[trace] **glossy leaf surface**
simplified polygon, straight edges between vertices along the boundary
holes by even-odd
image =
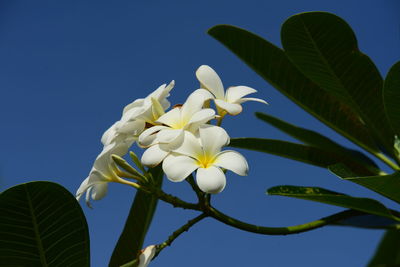
[[[282,25],[281,36],[284,49],[289,58],[303,74],[327,92],[335,96],[356,110],[379,143],[386,146],[387,150],[392,154],[393,134],[386,118],[384,110],[382,91],[383,83],[382,77],[371,59],[359,50],[355,34],[347,23],[336,15],[325,12],[307,12],[292,16]]]
[[[400,172],[396,172],[392,174],[388,175],[371,176],[363,177],[353,177],[356,175],[347,168],[347,167],[340,164],[336,164],[338,165],[329,166],[329,169],[335,174],[340,177],[344,179],[358,184],[378,193],[400,204]]]
[[[259,119],[271,125],[302,142],[311,146],[336,153],[345,157],[350,157],[364,165],[368,165],[372,169],[378,169],[378,167],[372,160],[362,153],[356,150],[349,149],[344,147],[321,134],[312,130],[307,129],[299,127],[289,123],[267,114],[257,112],[256,115]]]
[[[400,76],[400,62],[397,62],[389,71],[384,82],[384,100],[386,112],[387,116],[392,127],[396,134],[400,136]]]
[[[89,235],[87,223],[81,207],[73,195],[63,187],[55,183],[38,181],[15,186],[1,193],[0,198],[0,266],[69,266],[84,267],[90,265]]]
[[[285,196],[308,200],[324,203],[328,204],[352,209],[375,215],[381,216],[400,221],[400,218],[396,218],[384,205],[377,201],[372,199],[352,197],[347,195],[316,187],[285,186],[278,186],[268,189],[267,193],[271,195],[276,195]]]
[[[400,266],[400,230],[388,230],[383,237],[377,249],[375,254],[368,265],[368,267],[396,267]]]
[[[157,206],[158,199],[152,195],[139,190],[136,194],[123,230],[120,236],[109,263],[110,267],[118,267],[127,263],[135,260],[139,252],[143,247],[143,243]],[[150,170],[154,181],[157,187],[161,187],[163,176],[162,168],[159,166]]]
[[[350,157],[345,157],[342,155],[336,153],[305,145],[278,140],[257,138],[233,138],[228,146],[253,150],[267,153],[291,159],[321,167],[327,168],[327,167],[337,163],[344,163],[351,168],[352,171],[361,175],[374,175],[375,172],[354,160]]]
[[[274,87],[305,110],[339,133],[356,143],[372,152],[378,150],[371,138],[370,134],[361,121],[358,114],[354,112],[353,108],[339,100],[333,95],[320,88],[320,87],[302,74],[287,57],[283,50],[260,37],[243,29],[228,25],[217,25],[209,30],[209,34],[219,41],[234,53],[256,72]]]

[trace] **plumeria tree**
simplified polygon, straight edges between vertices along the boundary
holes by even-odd
[[[328,225],[337,225],[388,230],[369,266],[398,266],[400,262],[400,213],[373,199],[356,197],[317,187],[306,187],[283,185],[268,189],[267,194],[298,198],[343,207],[343,211],[300,225],[277,227],[255,225],[239,220],[220,211],[212,204],[212,195],[222,193],[226,184],[226,175],[247,175],[252,162],[248,163],[243,155],[226,147],[244,148],[277,155],[324,168],[345,181],[350,181],[374,191],[396,203],[400,203],[400,109],[400,63],[395,64],[385,79],[381,77],[373,62],[358,49],[355,35],[347,23],[335,15],[323,12],[309,12],[290,17],[282,26],[282,49],[246,30],[227,25],[219,25],[209,29],[209,34],[223,44],[268,82],[298,105],[337,132],[359,146],[360,150],[350,149],[312,130],[293,125],[265,113],[257,113],[256,117],[297,139],[301,144],[262,138],[230,138],[228,129],[224,128],[224,118],[242,113],[245,101],[267,104],[265,100],[252,97],[256,90],[242,85],[225,88],[219,76],[211,66],[201,65],[195,73],[199,86],[192,91],[183,104],[169,102],[168,98],[174,91],[175,81],[162,85],[145,98],[140,98],[125,106],[121,118],[105,131],[101,139],[103,148],[95,160],[89,174],[73,196],[61,186],[50,182],[32,182],[11,188],[0,194],[1,216],[0,240],[6,249],[0,250],[0,261],[9,266],[89,266],[89,236],[86,221],[78,201],[84,196],[87,205],[106,196],[109,182],[120,183],[137,191],[127,221],[110,260],[109,266],[148,266],[154,258],[183,233],[205,218],[211,218],[236,229],[263,235],[287,235],[310,231]],[[184,224],[163,241],[143,248],[143,243],[159,200],[179,208],[197,211],[198,215]],[[198,200],[194,203],[188,202],[162,190],[163,177],[173,182],[187,182]],[[143,150],[140,156],[129,150],[135,142]],[[386,173],[374,161],[380,161],[392,169],[392,173]]]

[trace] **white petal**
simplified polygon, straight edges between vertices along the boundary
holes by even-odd
[[[236,115],[242,112],[242,108],[240,104],[233,103],[229,103],[223,100],[215,99],[215,104],[220,108],[224,110],[230,114],[231,115]]]
[[[102,183],[98,183],[94,184],[91,190],[91,196],[93,200],[99,200],[103,198],[107,193],[108,189],[108,183],[104,182]]]
[[[123,124],[116,126],[116,130],[118,133],[122,133],[132,135],[138,135],[144,130],[145,126],[145,121],[140,119],[138,120],[129,121]]]
[[[167,129],[167,127],[165,126],[154,126],[152,127],[147,129],[141,133],[138,139],[138,142],[141,147],[147,147],[155,143],[156,141],[156,135],[159,131],[163,129]]]
[[[227,102],[234,103],[241,98],[249,94],[258,92],[254,89],[246,86],[235,86],[233,87],[229,87],[226,92],[225,99]]]
[[[242,176],[246,176],[248,173],[248,168],[249,170],[248,164],[245,158],[239,153],[235,151],[227,150],[228,151],[223,151],[218,154],[217,155],[213,164],[214,165],[221,167],[225,169],[230,170],[237,174]]]
[[[196,76],[202,86],[203,87],[213,93],[216,98],[220,99],[224,99],[224,90],[222,82],[220,78],[216,72],[210,67],[206,65],[201,65],[196,72]]]
[[[174,152],[192,157],[193,158],[197,158],[202,155],[203,155],[203,150],[199,141],[191,132],[185,131],[184,132],[183,141],[180,146],[173,149]]]
[[[122,143],[113,143],[104,147],[101,153],[99,154],[94,163],[94,168],[99,171],[103,173],[108,174],[110,169],[110,164],[112,160],[111,157],[112,154],[115,154],[119,156],[123,156],[127,153],[130,146],[130,143],[120,142]]]
[[[206,108],[208,109],[203,109],[197,112],[193,115],[188,123],[185,128],[186,129],[193,132],[197,130],[200,126],[215,118],[215,111],[212,109]]]
[[[196,90],[191,94],[200,95],[202,95],[205,100],[205,101],[210,99],[214,99],[215,97],[211,92],[205,89],[201,88]]]
[[[200,139],[205,154],[208,155],[215,155],[220,151],[222,147],[228,144],[230,140],[229,136],[225,130],[221,127],[216,126],[212,125],[204,125],[199,128]]]
[[[165,114],[165,110],[159,100],[155,98],[151,98],[152,104],[152,110],[153,116],[155,120],[157,119],[164,114]]]
[[[264,100],[257,98],[242,98],[237,101],[235,102],[239,104],[242,103],[249,101],[254,101],[266,104],[267,104],[269,103]]]
[[[141,114],[134,118],[137,119],[139,118],[145,121],[153,124],[156,119],[154,116],[153,111],[151,100],[149,100],[143,108]]]
[[[181,123],[181,113],[180,108],[173,108],[173,109],[169,111],[157,119],[157,122],[160,123],[167,125],[173,128],[180,128],[179,126]]]
[[[162,85],[149,95],[146,98],[146,99],[155,98],[160,101],[161,101],[170,95],[169,94],[169,93],[173,88],[175,84],[175,82],[173,79],[168,85],[164,84]]]
[[[187,99],[183,105],[181,109],[181,120],[184,122],[188,122],[193,115],[194,114],[202,109],[204,103],[207,99],[203,96],[203,94],[196,93],[192,93]]]
[[[91,204],[90,203],[90,193],[92,188],[90,186],[86,192],[85,202],[88,207],[92,208]]]
[[[140,255],[139,258],[139,263],[138,267],[147,267],[154,256],[156,251],[156,247],[155,245],[151,245],[151,246],[146,247]]]
[[[151,107],[148,103],[147,105],[143,104],[142,106],[135,107],[128,110],[124,113],[121,119],[122,122],[125,123],[128,121],[138,119],[136,118],[142,117],[145,112],[151,108]]]
[[[142,164],[144,165],[153,167],[156,166],[168,155],[169,151],[163,150],[160,146],[156,144],[148,148],[143,154],[141,160]]]
[[[126,148],[125,153],[124,151],[123,153],[121,149],[121,155],[119,156],[122,156],[126,154],[131,146],[132,146],[133,143],[137,141],[138,137],[136,136],[130,135],[126,135],[128,136],[125,136],[123,140],[118,142],[126,146]]]
[[[113,178],[106,177],[103,173],[100,172],[93,168],[92,169],[89,175],[82,183],[77,191],[76,196],[76,197],[79,202],[80,197],[86,192],[86,201],[85,201],[88,207],[91,207],[89,199],[91,195],[94,200],[98,200],[102,198],[106,195],[107,191],[107,183],[111,181],[112,181]]]
[[[170,144],[172,143],[179,142],[182,140],[184,131],[180,129],[174,129],[166,128],[157,133],[157,141],[160,143]]]
[[[142,107],[144,103],[144,99],[137,99],[135,100],[131,103],[125,106],[123,110],[123,114],[124,114],[130,110],[134,108],[141,107]]]
[[[79,201],[84,192],[86,192],[90,186],[89,183],[89,177],[87,177],[81,184],[76,193],[76,199]]]
[[[163,162],[162,168],[168,179],[174,182],[178,182],[182,181],[189,176],[192,172],[198,168],[198,165],[196,164],[196,160],[193,159],[187,156],[181,155],[177,155],[173,153],[172,153],[165,158]]]
[[[226,183],[226,179],[225,175],[222,171],[222,170],[217,167],[211,166],[212,167],[204,168],[200,168],[197,170],[196,179],[198,185],[201,190],[206,193],[215,194],[221,192],[225,187]]]
[[[115,137],[117,133],[116,130],[117,127],[120,123],[120,121],[117,121],[110,127],[105,131],[101,138],[101,141],[103,145],[107,145],[110,144]]]

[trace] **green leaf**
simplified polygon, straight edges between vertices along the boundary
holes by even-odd
[[[347,157],[343,155],[328,151],[322,149],[301,144],[297,144],[285,141],[268,139],[254,138],[233,138],[228,146],[253,150],[267,153],[299,161],[305,163],[325,168],[334,164],[343,163],[350,168],[354,172],[361,176],[375,175],[377,173],[352,159],[351,154]]]
[[[400,230],[388,230],[383,237],[377,249],[375,254],[369,263],[368,267],[400,267]]]
[[[210,29],[208,33],[223,44],[245,62],[251,68],[278,90],[305,110],[327,125],[353,142],[361,146],[369,151],[378,151],[367,129],[352,108],[339,100],[331,94],[322,89],[302,74],[287,57],[283,51],[269,42],[254,34],[242,29],[228,25],[217,25]]]
[[[144,240],[153,218],[154,213],[156,209],[158,200],[155,196],[151,195],[140,190],[137,190],[136,194],[123,230],[121,234],[111,257],[109,265],[111,267],[118,267],[136,259],[140,250],[142,249]],[[161,188],[163,176],[162,168],[159,166],[149,170],[153,178],[156,187]]]
[[[397,135],[400,135],[400,104],[399,106],[400,100],[400,61],[393,65],[389,71],[384,82],[383,92],[385,108],[386,110],[386,114],[393,129]]]
[[[399,221],[400,221],[400,218],[396,218],[384,205],[377,201],[372,199],[366,198],[361,198],[353,197],[340,193],[335,192],[321,188],[317,187],[309,187],[291,186],[285,185],[283,186],[278,186],[268,189],[267,193],[271,195],[276,195],[285,196],[308,200],[324,203],[328,204],[352,209],[367,213],[385,217]]]
[[[138,259],[136,259],[134,260],[129,262],[125,264],[120,266],[121,267],[135,267],[137,266],[139,262],[138,263]]]
[[[336,15],[324,12],[308,12],[292,16],[282,25],[281,36],[282,42],[285,52],[289,58],[305,76],[322,88],[356,110],[377,141],[384,146],[389,153],[393,153],[392,147],[394,136],[385,114],[382,95],[383,81],[379,72],[371,59],[359,50],[355,34],[347,23]]]
[[[347,167],[340,164],[335,164],[337,165],[329,166],[329,170],[341,178],[356,183],[380,194],[400,204],[400,172],[396,172],[392,174],[388,175],[384,175],[361,177],[355,177],[354,173],[347,169]]]
[[[345,158],[350,156],[361,164],[366,165],[371,169],[375,169],[378,170],[379,168],[372,160],[362,153],[356,150],[349,149],[344,147],[328,138],[314,131],[296,126],[288,123],[284,121],[270,115],[258,112],[257,111],[256,115],[259,119],[271,125],[302,142],[311,146],[333,152],[339,155],[343,155]]]
[[[384,217],[379,216],[370,214],[360,214],[360,215],[347,218],[332,224],[343,226],[348,226],[361,228],[378,229],[397,229],[400,225],[399,221],[398,221]]]
[[[55,183],[39,181],[18,185],[8,189],[0,194],[0,261],[2,266],[71,266],[82,267],[90,265],[90,254],[88,226],[83,211],[73,195],[63,187]]]

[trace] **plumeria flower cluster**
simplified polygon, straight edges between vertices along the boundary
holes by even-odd
[[[223,118],[228,114],[237,116],[242,110],[242,103],[248,101],[267,102],[257,98],[244,98],[249,94],[257,92],[256,90],[246,86],[237,86],[228,88],[225,92],[221,79],[211,67],[202,64],[195,73],[200,83],[200,88],[192,92],[182,105],[176,105],[169,109],[171,105],[167,99],[174,85],[174,80],[168,85],[164,84],[144,99],[138,99],[126,106],[123,111],[121,119],[112,125],[104,134],[101,139],[104,148],[95,161],[92,169],[77,191],[77,200],[86,192],[86,202],[89,203],[89,199],[99,200],[106,195],[109,182],[127,183],[122,177],[121,173],[110,155],[124,156],[135,141],[144,150],[141,160],[141,164],[152,168],[162,163],[162,169],[170,181],[177,182],[182,181],[195,172],[196,181],[198,186],[203,192],[213,194],[221,192],[226,184],[225,170],[229,170],[244,177],[248,172],[248,165],[246,160],[239,152],[221,149],[230,142],[229,134],[220,126]],[[215,104],[216,111],[209,106],[212,100]]]

